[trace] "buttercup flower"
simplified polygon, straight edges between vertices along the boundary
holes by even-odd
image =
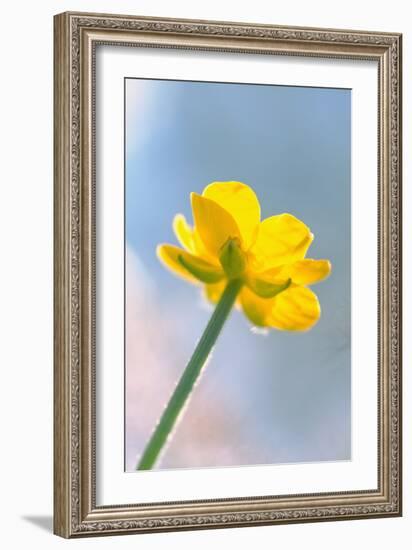
[[[229,181],[209,183],[201,195],[192,192],[191,199],[194,227],[190,226],[182,214],[177,214],[172,224],[177,238],[183,248],[169,244],[162,244],[157,247],[158,258],[171,270],[191,283],[203,285],[206,296],[213,303],[218,302],[229,281],[236,279],[242,281],[242,286],[237,298],[237,304],[254,326],[294,331],[310,329],[319,319],[321,311],[317,295],[307,286],[327,278],[331,270],[331,263],[325,259],[309,259],[305,257],[313,238],[311,231],[304,223],[289,213],[272,216],[261,221],[260,204],[253,190],[242,182]]]
[[[307,330],[316,323],[320,315],[320,307],[317,297],[307,286],[323,279],[329,275],[331,268],[329,260],[317,260],[304,258],[314,236],[305,224],[290,214],[280,214],[261,221],[259,202],[253,190],[242,182],[213,182],[205,188],[201,196],[195,193],[191,194],[194,227],[190,226],[181,214],[174,216],[173,227],[177,238],[183,248],[168,244],[162,244],[157,247],[158,258],[172,271],[192,283],[203,285],[207,298],[217,304],[211,317],[147,445],[136,466],[139,471],[152,468],[172,431],[190,396],[234,304],[243,309],[246,316],[255,326],[289,330]]]

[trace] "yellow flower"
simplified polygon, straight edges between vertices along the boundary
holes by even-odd
[[[310,229],[300,220],[288,213],[272,216],[260,221],[260,204],[253,190],[242,182],[211,182],[200,195],[192,192],[191,199],[194,227],[189,225],[183,215],[177,213],[173,222],[173,228],[182,248],[168,244],[158,245],[157,252],[159,259],[175,273],[192,283],[204,285],[206,297],[214,303],[218,301],[229,280],[241,278],[243,285],[237,299],[237,304],[253,324],[260,327],[270,327],[283,330],[307,330],[317,322],[320,316],[320,307],[316,294],[306,286],[325,279],[330,273],[331,265],[328,260],[306,259],[305,255],[313,239]]]

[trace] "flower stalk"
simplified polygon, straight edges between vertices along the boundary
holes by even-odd
[[[242,279],[230,279],[206,327],[204,332],[195,349],[168,403],[137,465],[136,470],[149,470],[154,466],[184,407],[192,393],[194,386],[200,375],[214,345],[229,315],[243,284]]]

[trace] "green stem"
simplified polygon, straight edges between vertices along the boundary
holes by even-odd
[[[207,359],[218,337],[242,286],[242,280],[234,279],[228,283],[221,297],[191,358],[166,407],[136,468],[138,470],[147,470],[153,467],[183,408],[189,397]]]

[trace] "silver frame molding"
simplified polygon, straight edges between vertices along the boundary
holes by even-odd
[[[55,123],[54,128],[54,231],[55,235],[54,318],[54,533],[64,537],[262,525],[284,523],[397,516],[401,515],[401,76],[401,34],[287,27],[226,22],[183,20],[82,13],[62,13],[54,18]],[[95,447],[95,163],[94,133],[95,47],[100,44],[207,50],[248,54],[287,55],[375,60],[378,65],[378,228],[378,348],[377,352],[378,396],[378,490],[264,497],[250,497],[113,506],[96,506]]]

